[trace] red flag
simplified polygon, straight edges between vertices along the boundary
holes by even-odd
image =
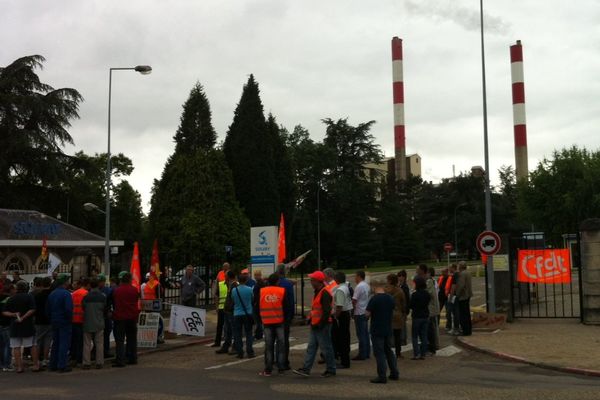
[[[158,243],[157,239],[155,239],[152,252],[151,261],[150,274],[156,279],[148,282],[148,283],[152,289],[158,284],[161,273],[160,270],[160,265],[158,249]]]
[[[41,256],[42,262],[48,261],[48,251],[47,246],[46,239],[44,236],[42,243]]]
[[[134,245],[133,255],[130,268],[130,272],[132,276],[132,284],[139,292],[141,287],[140,281],[141,283],[141,273],[139,255],[139,251],[138,242],[135,242]]]
[[[286,258],[286,252],[285,229],[284,216],[282,212],[281,214],[279,227],[278,250],[278,263],[283,263]]]

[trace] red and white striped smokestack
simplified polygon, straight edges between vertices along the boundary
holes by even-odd
[[[394,36],[391,43],[392,47],[393,83],[393,96],[394,118],[394,132],[395,154],[395,176],[397,181],[407,179],[406,163],[405,132],[404,109],[404,96],[403,73],[403,62],[402,39]]]
[[[528,176],[527,132],[526,127],[525,95],[524,82],[523,55],[521,41],[518,39],[515,45],[510,46],[511,70],[514,131],[515,155],[515,169],[517,181],[523,180],[527,180]]]

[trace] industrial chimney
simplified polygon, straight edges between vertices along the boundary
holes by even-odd
[[[524,84],[523,55],[521,41],[518,39],[515,45],[510,46],[511,69],[513,114],[514,128],[515,160],[515,169],[517,181],[527,180],[528,176],[527,132],[526,127],[525,95]]]
[[[392,47],[393,88],[394,125],[395,162],[395,173],[396,181],[406,180],[407,176],[405,137],[404,106],[403,68],[403,62],[402,39],[394,36],[391,43]]]

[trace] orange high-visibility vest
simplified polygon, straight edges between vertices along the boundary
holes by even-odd
[[[82,301],[84,297],[89,293],[85,288],[81,288],[72,293],[73,307],[73,312],[72,323],[83,324],[84,320],[84,313],[82,305]]]
[[[333,295],[334,289],[337,288],[338,285],[336,281],[334,279],[333,281],[326,285],[325,286],[325,287],[329,292],[332,296],[332,304],[331,302],[332,308],[331,306],[332,311],[332,315],[335,314],[335,309],[336,305],[335,304],[335,299]]]
[[[450,294],[451,288],[453,281],[453,274],[451,275],[449,275],[449,277],[447,281],[444,290],[447,297]]]
[[[322,296],[325,290],[331,295],[331,291],[326,287],[322,288],[318,294],[314,296],[310,313],[311,325],[315,326],[318,325],[323,317],[323,310],[321,302]],[[332,322],[331,313],[328,317],[328,322]]]
[[[146,283],[143,290],[142,297],[143,300],[155,300],[157,299],[156,290],[156,286],[152,287],[147,283]]]
[[[285,289],[277,286],[268,286],[260,289],[260,315],[263,325],[269,325],[282,324],[284,320],[283,300],[285,295]]]

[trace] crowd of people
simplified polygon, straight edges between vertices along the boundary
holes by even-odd
[[[254,272],[254,280],[249,275],[249,271],[245,268],[238,277],[226,262],[216,279],[213,292],[218,315],[217,330],[213,347],[218,347],[215,353],[234,355],[240,358],[255,357],[253,342],[264,337],[265,343],[264,367],[259,374],[263,376],[271,376],[275,366],[280,374],[290,370],[297,375],[309,377],[316,359],[325,366],[322,377],[334,377],[339,369],[351,368],[351,361],[369,360],[372,351],[377,363],[377,377],[372,379],[371,383],[385,383],[389,380],[397,380],[399,376],[397,359],[402,357],[402,346],[407,346],[407,319],[411,315],[412,360],[424,360],[427,355],[434,355],[440,346],[439,333],[440,311],[446,306],[446,332],[453,335],[471,335],[470,299],[472,295],[471,276],[464,261],[457,265],[453,264],[436,279],[435,269],[422,264],[417,267],[415,276],[408,282],[406,270],[388,275],[385,282],[373,281],[368,285],[364,271],[356,271],[354,288],[347,282],[345,273],[328,268],[308,274],[314,295],[307,322],[310,326],[307,350],[301,368],[291,370],[289,356],[289,339],[291,322],[295,313],[293,283],[285,277],[285,265],[279,265],[274,273],[264,280],[260,270]],[[357,355],[351,357],[351,327],[353,319],[358,343]]]
[[[139,312],[140,291],[132,285],[132,275],[127,272],[120,272],[118,281],[112,280],[109,284],[104,274],[96,274],[92,277],[83,277],[72,283],[69,275],[55,273],[50,277],[35,277],[32,287],[15,272],[12,280],[3,273],[0,283],[0,368],[5,372],[25,372],[24,353],[32,360],[31,371],[38,372],[46,369],[66,373],[77,367],[84,369],[103,368],[105,358],[115,356],[113,366],[120,367],[137,363],[137,324]],[[111,331],[115,339],[116,355],[110,354],[110,339]]]

